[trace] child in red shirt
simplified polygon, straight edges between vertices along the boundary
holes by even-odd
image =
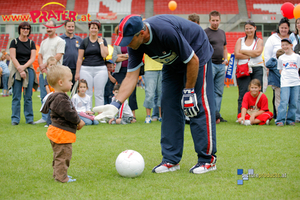
[[[269,111],[268,106],[268,100],[265,94],[264,94],[260,92],[261,88],[261,84],[259,80],[258,79],[254,79],[250,82],[249,87],[249,92],[246,93],[243,98],[242,104],[242,108],[241,113],[238,114],[238,121],[240,124],[247,125],[251,125],[255,124],[262,125],[266,124],[269,125],[269,123],[273,117],[273,113]],[[257,101],[258,98],[258,103]]]

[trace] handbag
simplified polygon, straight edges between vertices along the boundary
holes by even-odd
[[[262,92],[259,93],[261,94],[259,94],[254,107],[250,109],[247,109],[247,114],[252,115],[260,110],[260,109],[257,108],[257,105],[259,101],[261,96],[262,96]]]
[[[248,64],[250,59],[250,57],[247,62],[247,63],[239,65],[237,63],[236,76],[238,78],[244,77],[246,76],[250,76],[249,64]],[[256,40],[252,50],[254,50],[255,46],[256,46],[257,40]]]

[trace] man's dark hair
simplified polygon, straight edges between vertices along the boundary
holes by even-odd
[[[219,16],[221,19],[221,14],[217,11],[213,10],[215,11],[211,11],[209,14],[209,19],[211,19],[211,16]]]
[[[64,21],[64,26],[66,26],[68,22],[73,22],[75,26],[75,22],[71,19],[68,19]]]

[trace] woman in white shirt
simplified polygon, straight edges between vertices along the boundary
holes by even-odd
[[[268,61],[274,60],[277,61],[276,53],[280,48],[281,50],[281,40],[285,38],[289,38],[289,37],[291,33],[289,20],[286,18],[282,18],[279,23],[277,31],[268,38],[265,44],[264,54],[264,58],[266,65],[267,68],[269,68],[269,70],[268,85],[272,85],[273,93],[273,109],[274,119],[278,118],[277,117],[277,111],[280,101],[280,77],[279,72],[277,69],[277,63],[274,69],[270,67]]]
[[[252,69],[252,73],[248,76],[237,78],[237,81],[239,89],[238,108],[238,113],[242,112],[241,111],[241,106],[244,94],[248,91],[248,85],[252,79],[256,79],[260,80],[262,86],[263,84],[263,66],[264,68],[262,56],[263,46],[263,40],[256,36],[256,28],[255,23],[251,21],[247,21],[245,24],[245,32],[246,36],[237,40],[235,47],[234,53],[239,65],[244,64],[248,62]],[[251,68],[250,71],[251,73]]]

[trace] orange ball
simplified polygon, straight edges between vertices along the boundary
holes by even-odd
[[[176,1],[170,1],[168,4],[169,9],[172,11],[173,11],[177,8],[177,4]]]
[[[293,12],[294,18],[296,19],[300,18],[300,4],[299,4],[295,6]]]

